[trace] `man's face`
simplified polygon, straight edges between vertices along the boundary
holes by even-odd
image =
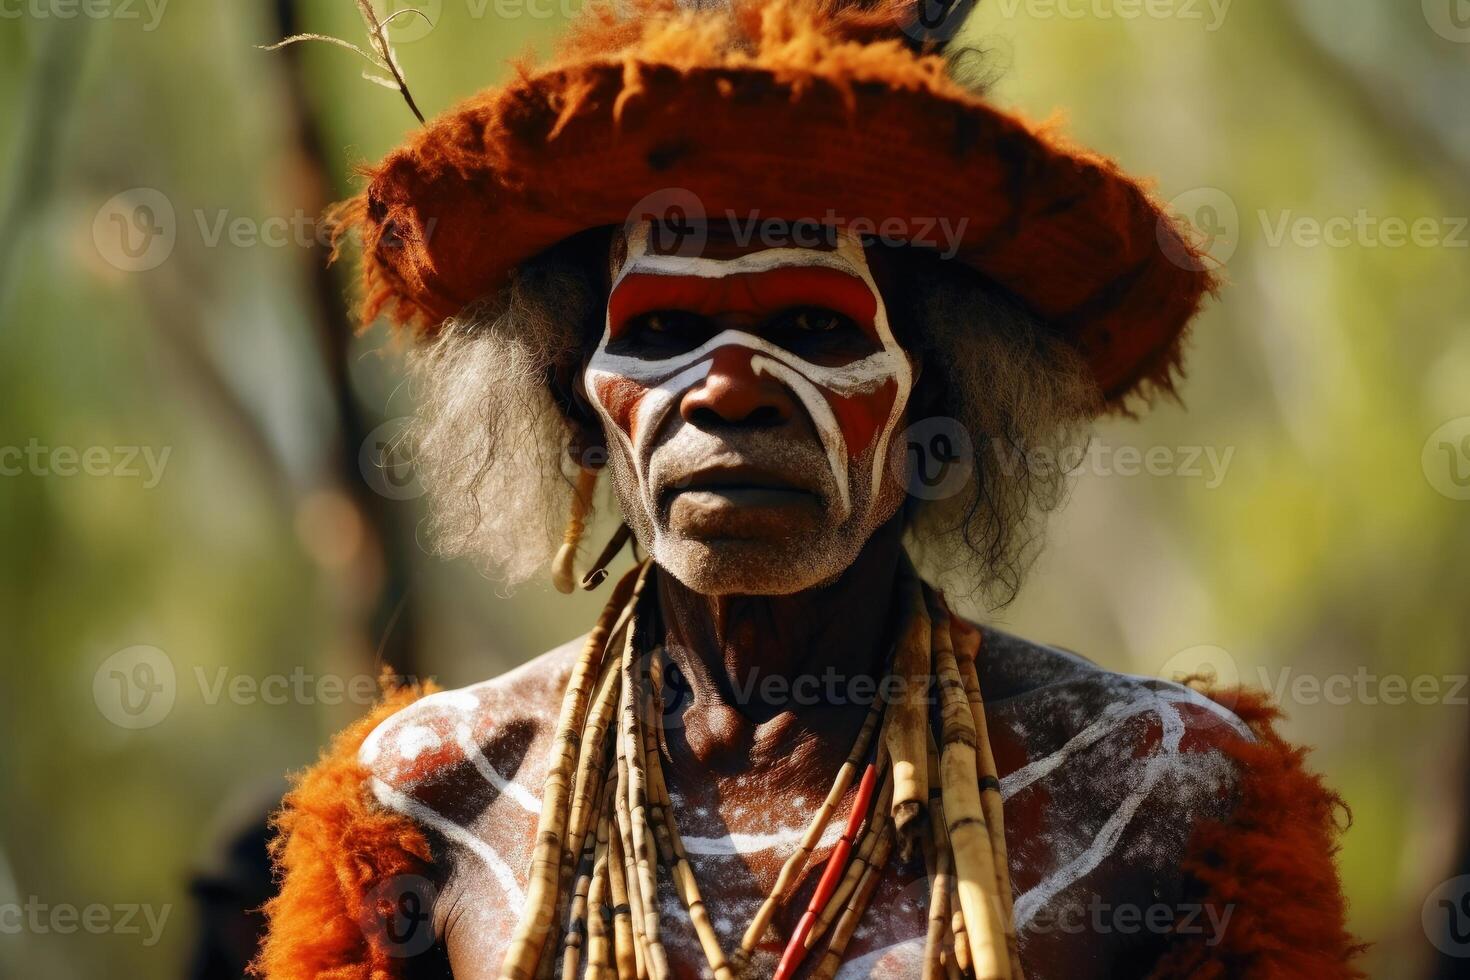
[[[584,387],[603,421],[622,509],[644,549],[688,587],[703,594],[788,594],[825,582],[847,569],[875,529],[893,516],[904,493],[889,461],[904,448],[892,445],[912,388],[913,365],[894,337],[860,241],[839,234],[834,248],[707,248],[700,258],[661,253],[646,224],[627,234],[625,254],[613,271],[604,333],[583,374]]]

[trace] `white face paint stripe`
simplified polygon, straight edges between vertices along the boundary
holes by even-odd
[[[901,396],[905,401],[911,384],[912,369],[892,333],[886,313],[886,305],[871,274],[860,239],[840,232],[836,251],[786,247],[762,250],[726,260],[672,255],[651,255],[646,251],[650,225],[646,222],[634,228],[627,242],[627,261],[613,280],[613,290],[627,276],[636,273],[697,276],[703,278],[722,278],[734,275],[762,272],[781,267],[798,266],[829,268],[854,276],[868,286],[876,300],[874,327],[883,350],[852,365],[833,369],[810,365],[817,371],[838,374],[872,362],[864,373],[872,372],[867,383],[874,384],[873,378],[893,378],[898,382]],[[679,356],[679,360],[696,357],[713,349],[708,342],[695,352]],[[605,332],[597,353],[604,353],[611,324],[605,316]]]
[[[812,364],[761,337],[740,330],[728,329],[691,351],[658,361],[605,353],[607,334],[584,371],[585,386],[601,417],[620,435],[641,484],[646,484],[644,469],[647,443],[676,397],[706,377],[712,365],[710,358],[720,347],[737,346],[758,352],[751,365],[760,373],[761,368],[787,385],[805,406],[824,444],[839,490],[844,520],[851,508],[845,444],[834,413],[816,388],[825,388],[845,397],[866,393],[894,379],[884,351],[836,368]],[[627,379],[650,386],[637,415],[637,444],[629,440],[598,394],[598,382]],[[901,387],[889,420],[876,439],[872,490],[875,498],[881,481],[881,465],[892,430],[902,412],[907,393]],[[652,490],[645,487],[651,504]]]
[[[630,444],[625,436],[624,442],[628,445],[640,486],[646,486],[644,467],[645,450],[654,433],[661,427],[663,420],[682,393],[703,380],[711,369],[713,361],[705,361],[693,365],[666,379],[651,385],[637,409],[635,437]],[[649,487],[649,503],[653,503]]]
[[[692,350],[663,359],[649,359],[606,353],[606,337],[591,359],[585,376],[589,382],[595,378],[628,378],[645,384],[659,381],[687,365],[707,359],[718,349],[728,346],[742,346],[773,357],[800,371],[814,383],[846,396],[867,393],[894,379],[885,352],[878,352],[841,366],[827,366],[811,363],[759,336],[737,329],[726,329]]]
[[[824,445],[839,497],[839,520],[845,520],[851,512],[851,499],[845,441],[840,427],[830,405],[812,383],[799,372],[781,361],[760,355],[751,358],[752,369],[756,375],[768,374],[783,382],[803,403]]]

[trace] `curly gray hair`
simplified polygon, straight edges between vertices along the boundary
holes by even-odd
[[[1057,460],[1086,442],[1088,423],[1098,410],[1099,395],[1078,355],[998,289],[967,268],[915,249],[892,249],[897,295],[889,298],[890,317],[904,346],[922,358],[923,370],[910,410],[943,419],[970,438],[975,463],[959,488],[935,500],[910,496],[906,511],[911,551],[927,572],[959,595],[980,592],[995,606],[1012,600],[1042,543],[1045,517],[1064,500],[1068,475],[1061,467],[1030,465],[1031,459]],[[577,364],[595,340],[602,302],[598,278],[582,250],[555,249],[521,267],[507,288],[447,322],[435,340],[412,355],[411,374],[420,409],[407,437],[421,482],[430,495],[429,531],[437,554],[471,558],[512,585],[532,577],[548,562],[560,541],[572,493],[569,408],[551,381]]]

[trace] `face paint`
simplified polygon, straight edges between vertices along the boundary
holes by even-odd
[[[646,224],[629,233],[624,264],[614,275],[603,336],[586,369],[583,382],[595,406],[623,446],[650,514],[656,506],[646,470],[655,439],[681,398],[717,368],[724,375],[772,378],[787,388],[804,409],[820,439],[831,471],[838,519],[866,522],[878,498],[890,438],[903,414],[912,384],[912,365],[892,334],[881,298],[859,239],[839,233],[835,249],[771,248],[725,258],[656,255]],[[631,325],[646,313],[669,310],[755,322],[797,306],[829,309],[856,324],[867,348],[850,356],[824,357],[819,364],[746,329],[723,329],[687,350],[643,352],[624,342]],[[854,514],[854,481],[864,481],[863,513]]]

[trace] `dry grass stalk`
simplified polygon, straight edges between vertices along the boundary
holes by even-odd
[[[1018,938],[1015,930],[1007,845],[1005,835],[1004,807],[977,670],[977,663],[982,641],[981,633],[954,617],[951,621],[956,657],[976,731],[978,773],[982,802],[989,829],[996,871],[1001,915],[1005,930],[1007,952],[1013,980],[1023,980],[1024,975],[1019,958]]]
[[[368,30],[370,52],[351,42],[333,36],[311,33],[293,35],[271,45],[258,46],[270,51],[305,41],[317,41],[329,43],[355,52],[391,77],[387,78],[368,72],[362,73],[364,79],[387,88],[399,91],[410,110],[422,125],[426,120],[412,96],[387,34],[387,27],[400,16],[411,15],[421,18],[432,27],[432,21],[420,10],[411,7],[399,10],[380,20],[369,0],[357,0],[357,6]]]
[[[920,581],[909,567],[899,577],[900,608],[906,617],[906,625],[896,652],[894,670],[899,688],[897,700],[889,705],[885,722],[885,746],[890,756],[894,777],[894,791],[891,810],[897,836],[900,856],[905,860],[910,859],[923,829],[928,790],[925,739],[929,724],[927,698],[932,667],[930,623]]]
[[[646,971],[651,980],[665,980],[669,975],[667,956],[661,942],[657,887],[657,863],[654,853],[648,810],[648,780],[643,740],[644,734],[643,717],[646,686],[638,655],[638,631],[630,623],[623,650],[621,709],[621,752],[625,765],[629,830],[627,837],[631,843],[633,863],[631,874],[636,874],[637,882],[635,910],[642,920]]]
[[[946,962],[953,963],[952,949],[946,950],[945,941],[949,933],[949,892],[952,879],[952,856],[944,824],[938,749],[931,730],[928,740],[928,761],[930,776],[930,833],[926,843],[925,853],[930,885],[928,918],[922,980],[938,980]]]
[[[577,778],[568,819],[567,851],[572,854],[579,853],[595,818],[593,804],[600,800],[609,748],[608,739],[620,692],[621,670],[616,657],[608,657],[602,669],[583,731],[577,771]]]
[[[969,975],[960,968],[959,951],[965,947],[957,939],[953,929],[953,921],[952,917],[945,924],[944,956],[943,961],[947,980],[960,980]],[[952,873],[949,878],[946,894],[947,908],[955,907],[955,885]]]
[[[634,933],[631,900],[627,887],[626,862],[617,820],[615,815],[610,824],[608,860],[608,872],[609,892],[612,903],[612,917],[614,948],[614,962],[619,980],[635,980],[639,975],[638,961],[639,955],[636,937]],[[621,794],[614,792],[615,803]]]
[[[952,878],[949,904],[952,910],[950,926],[957,969],[967,978],[973,976],[969,939],[964,920],[963,914],[958,901],[958,882]]]
[[[586,849],[580,861],[567,919],[567,926],[562,943],[562,980],[576,980],[579,972],[581,956],[586,940],[589,916],[589,895],[593,874],[595,855],[595,840],[594,846]]]
[[[938,608],[933,633],[937,680],[941,698],[941,772],[943,805],[957,874],[959,902],[977,980],[1009,980],[1010,968],[1000,910],[994,856],[979,792],[975,727],[968,700],[952,648],[947,614]]]
[[[591,692],[605,650],[610,621],[621,612],[618,602],[609,602],[586,641],[571,673],[552,744],[530,870],[525,913],[519,921],[501,970],[501,980],[528,980],[536,976],[558,904],[558,893],[561,880],[562,851],[572,779],[579,754],[580,736],[585,723]],[[631,596],[637,584],[629,584],[633,576],[626,576],[613,595]]]
[[[586,980],[607,980],[613,969],[610,929],[611,923],[609,868],[610,850],[610,793],[615,790],[615,781],[607,780],[608,792],[604,794],[606,801],[598,815],[592,879],[588,896],[588,930],[586,956],[587,961]]]
[[[637,980],[648,980],[647,951],[640,881],[637,871],[632,836],[630,810],[628,800],[628,762],[625,752],[620,748],[616,755],[617,787],[614,797],[618,847],[620,852],[623,882],[626,894]]]
[[[620,657],[606,656],[582,737],[574,791],[570,808],[563,852],[557,921],[568,922],[569,903],[572,898],[573,874],[579,864],[577,856],[590,850],[598,816],[612,801],[605,796],[613,781],[607,778],[614,746],[608,736],[620,686]],[[616,635],[609,642],[617,643]]]
[[[735,980],[703,900],[693,871],[679,833],[662,765],[664,742],[662,736],[663,701],[661,696],[663,672],[662,653],[651,656],[649,668],[650,733],[644,740],[655,816],[655,826],[664,863],[670,869],[675,888],[694,928],[709,967],[716,980]]]

